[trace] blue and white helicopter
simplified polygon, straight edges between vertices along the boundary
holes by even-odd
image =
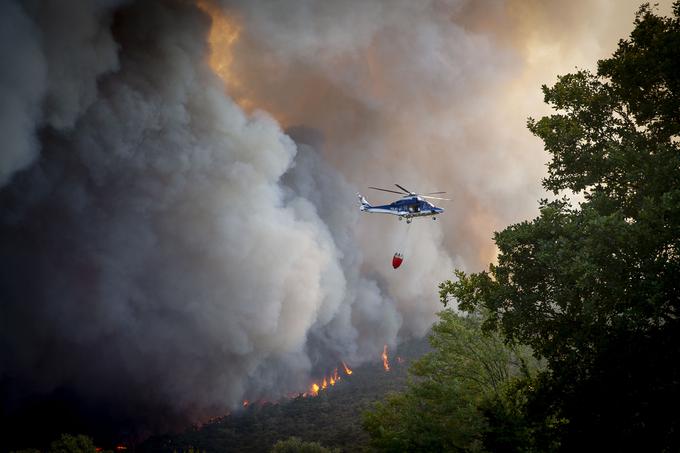
[[[437,207],[424,199],[433,199],[450,201],[450,199],[430,196],[447,192],[434,192],[423,195],[420,195],[410,191],[399,185],[395,184],[403,192],[374,187],[368,187],[375,190],[398,194],[403,196],[398,200],[388,205],[372,206],[361,194],[357,194],[360,202],[360,210],[365,212],[397,215],[400,221],[405,218],[407,223],[411,223],[413,217],[432,216],[433,220],[436,220],[436,215],[443,213],[444,209]]]

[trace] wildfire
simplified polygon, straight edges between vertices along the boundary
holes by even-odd
[[[342,378],[339,372],[340,367],[335,367],[331,373],[324,374],[323,378],[311,383],[308,391],[301,393],[289,393],[285,397],[291,399],[302,397],[306,398],[319,396],[319,392],[326,390],[336,385]],[[385,343],[381,357],[383,362],[383,366],[386,372],[390,372],[390,366],[388,354],[388,347]],[[244,399],[242,403],[243,408],[253,405],[261,405],[272,402],[262,399],[251,401]],[[353,375],[353,370],[343,361],[341,361],[342,369],[347,377]],[[400,365],[406,361],[398,355],[395,359]],[[276,401],[272,404],[278,404]]]
[[[328,388],[336,385],[342,378],[339,374],[337,366],[330,375],[324,375],[323,379],[317,382],[313,382],[308,392],[303,393],[302,396],[305,397],[314,396],[312,397],[318,396],[319,391],[328,389]],[[347,374],[348,375],[352,374],[352,371],[342,362],[344,367]]]
[[[311,384],[308,391],[301,393],[290,393],[285,396],[290,399],[301,397],[314,397],[318,396],[320,391],[326,390],[330,387],[335,386],[338,382],[342,380],[342,376],[339,373],[337,366],[331,373],[324,375],[322,379]],[[243,400],[242,405],[244,408],[254,404],[257,405],[261,405],[270,402],[265,400],[260,399],[252,402],[248,400]],[[341,362],[345,371],[346,375],[350,375],[354,372],[347,366],[345,362]],[[277,404],[275,401],[273,404]]]
[[[347,365],[343,360],[342,364],[344,368],[346,375],[351,375],[353,372]]]
[[[233,48],[240,36],[242,31],[242,26],[238,23],[236,19],[227,15],[211,0],[198,0],[196,5],[211,17],[212,22],[208,38],[210,46],[210,54],[208,62],[211,68],[224,82],[232,97],[243,109],[250,110],[253,106],[251,101],[241,96],[236,96],[236,93],[243,92],[241,81],[237,78],[232,69],[234,58]]]
[[[390,371],[390,369],[388,357],[387,345],[385,343],[382,355],[383,365],[384,368],[386,372]]]

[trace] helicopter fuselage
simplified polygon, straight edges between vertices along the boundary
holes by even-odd
[[[445,210],[430,203],[419,196],[415,195],[408,195],[392,203],[385,205],[374,206],[369,204],[364,197],[360,196],[361,205],[360,210],[365,212],[390,214],[405,218],[410,222],[410,219],[416,217],[435,216],[444,212]]]

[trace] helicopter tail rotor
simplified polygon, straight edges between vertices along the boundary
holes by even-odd
[[[371,208],[372,207],[365,197],[358,193],[356,194],[360,202],[360,209],[361,211],[365,211],[367,208]]]

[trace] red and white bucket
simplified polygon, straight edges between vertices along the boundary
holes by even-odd
[[[403,256],[400,252],[396,252],[393,257],[392,261],[392,265],[394,269],[396,269],[402,264],[403,260]]]

